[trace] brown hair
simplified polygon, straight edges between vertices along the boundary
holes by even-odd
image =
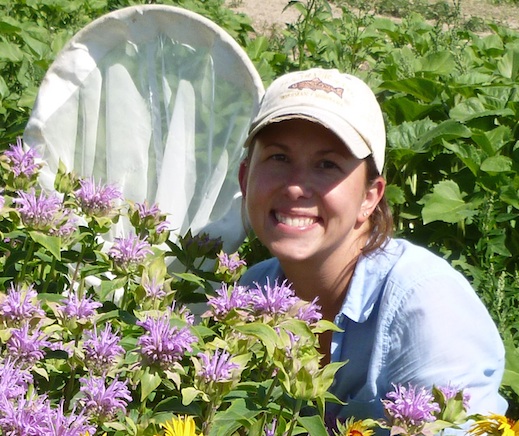
[[[370,233],[368,241],[362,250],[363,254],[366,255],[384,246],[393,235],[393,220],[392,213],[386,198],[384,195],[379,202],[370,217]],[[372,156],[368,156],[365,160],[367,165],[367,186],[370,186],[373,181],[380,175],[376,167],[374,160]]]

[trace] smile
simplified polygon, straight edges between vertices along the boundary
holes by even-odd
[[[315,223],[318,219],[311,217],[292,217],[276,212],[275,215],[276,220],[280,223],[292,227],[304,227],[309,226]]]

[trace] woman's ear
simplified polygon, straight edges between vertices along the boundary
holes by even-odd
[[[239,175],[238,173],[240,188],[244,199],[246,196],[247,184],[249,165],[248,159],[246,157],[240,164],[239,171]]]
[[[372,214],[378,204],[381,200],[384,194],[386,185],[386,180],[382,176],[378,176],[377,178],[373,180],[369,187],[367,187],[364,200],[362,203],[361,209],[359,215],[359,221],[362,223],[368,220],[370,215]]]

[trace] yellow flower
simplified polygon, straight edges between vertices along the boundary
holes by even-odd
[[[519,421],[515,422],[505,416],[496,414],[492,414],[481,420],[475,422],[470,429],[469,433],[475,436],[482,436],[486,435],[497,436],[519,436]]]
[[[185,416],[183,417],[175,417],[168,421],[159,425],[166,430],[165,431],[164,436],[204,436],[201,434],[196,434],[196,426],[193,417],[189,416]]]
[[[371,436],[375,433],[370,427],[369,421],[362,421],[364,420],[355,421],[354,417],[350,417],[344,424],[339,424],[338,428],[340,432],[338,434],[341,436]]]

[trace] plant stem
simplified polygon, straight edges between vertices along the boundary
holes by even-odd
[[[25,259],[23,263],[20,277],[20,281],[24,281],[26,272],[27,266],[29,262],[32,259],[34,251],[35,243],[31,238],[29,245],[27,253]]]
[[[286,436],[291,436],[294,430],[297,420],[299,416],[302,405],[302,399],[297,399],[296,406],[294,411],[294,415],[291,422],[290,427],[286,434]]]

